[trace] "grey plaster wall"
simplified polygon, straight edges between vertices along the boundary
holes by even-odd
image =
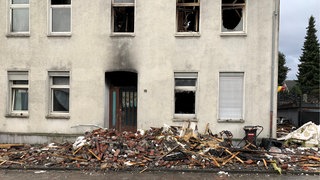
[[[271,82],[273,50],[277,52],[278,43],[277,20],[273,15],[277,0],[263,1],[247,0],[246,33],[241,35],[222,35],[220,30],[221,24],[221,8],[220,1],[201,0],[200,15],[200,36],[175,36],[176,4],[174,0],[151,1],[147,0],[137,0],[136,5],[135,31],[134,36],[113,36],[111,32],[111,2],[103,0],[91,1],[72,1],[72,35],[68,37],[56,37],[48,36],[48,1],[40,1],[30,0],[30,37],[7,37],[8,7],[6,1],[0,1],[0,87],[0,132],[46,133],[82,133],[84,128],[70,128],[79,124],[92,124],[107,127],[108,117],[108,91],[105,81],[105,72],[118,70],[138,72],[138,128],[147,129],[151,126],[160,128],[163,124],[176,125],[183,124],[173,121],[174,105],[174,72],[198,72],[197,106],[196,110],[199,131],[203,132],[207,123],[210,123],[210,128],[213,132],[217,133],[223,130],[230,130],[236,137],[240,138],[244,136],[243,125],[262,125],[266,129],[260,136],[269,136],[270,122],[270,110],[271,98],[275,102],[275,97],[271,97],[271,89],[276,87],[276,75],[272,87]],[[244,123],[218,123],[218,87],[219,72],[244,72],[245,100]],[[70,119],[46,119],[48,104],[48,70],[70,70]],[[29,70],[29,118],[6,118],[6,114],[8,87],[7,70]],[[273,19],[275,19],[275,30],[273,42]],[[277,74],[275,61],[273,73]],[[275,122],[271,128],[275,131]]]

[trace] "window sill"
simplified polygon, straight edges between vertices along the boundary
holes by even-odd
[[[176,32],[175,35],[177,37],[200,37],[200,35],[201,37],[200,32]]]
[[[68,32],[64,33],[50,33],[46,36],[51,37],[71,37],[72,35],[72,33],[71,32]]]
[[[27,113],[12,113],[10,114],[6,114],[5,117],[8,118],[29,118],[29,114]]]
[[[135,37],[135,33],[130,33],[132,32],[128,33],[123,32],[121,33],[111,33],[110,36],[113,37]]]
[[[198,119],[194,118],[173,118],[173,120],[171,121],[176,122],[198,122]]]
[[[70,116],[66,114],[67,115],[55,114],[49,114],[51,115],[47,115],[46,118],[47,119],[70,119]]]
[[[247,36],[247,33],[242,31],[238,31],[240,32],[221,32],[220,36]]]
[[[244,119],[218,119],[218,123],[244,123],[245,122]]]
[[[8,37],[30,37],[30,33],[28,32],[24,32],[26,33],[7,33],[6,37],[7,36]]]

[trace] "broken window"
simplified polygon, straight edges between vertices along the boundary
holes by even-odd
[[[244,96],[243,92],[244,88],[243,89],[244,77],[244,73],[235,73],[229,72],[231,73],[225,72],[227,73],[220,73],[219,76],[219,120],[242,120],[243,118],[243,102]]]
[[[10,110],[10,114],[24,115],[28,113],[28,72],[22,71],[23,72],[19,72],[13,71],[15,72],[8,72],[9,85],[10,89],[10,102],[9,100],[10,106],[9,104]]]
[[[70,33],[71,31],[71,0],[50,0],[50,33]]]
[[[69,88],[70,90],[69,81],[69,72],[49,72],[50,86],[50,112],[51,114],[68,113],[69,111]]]
[[[12,33],[28,33],[29,31],[29,0],[10,0],[10,19],[9,32]]]
[[[180,118],[180,117],[195,118],[196,94],[197,74],[198,73],[175,73],[175,117]]]
[[[113,0],[112,3],[112,9],[113,27],[113,32],[117,32],[132,33],[134,32],[134,16],[135,0]]]
[[[199,32],[199,10],[200,4],[199,0],[177,0],[176,9],[177,7],[177,32]]]
[[[229,32],[240,31],[244,31],[245,9],[245,0],[222,0],[222,32]]]

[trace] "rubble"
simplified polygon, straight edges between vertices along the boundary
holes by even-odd
[[[232,133],[228,131],[222,131],[216,135],[212,133],[208,126],[203,134],[199,133],[197,127],[189,123],[188,125],[182,127],[170,126],[166,125],[161,128],[157,128],[153,127],[148,130],[139,130],[136,132],[119,132],[113,129],[104,129],[100,128],[86,133],[80,137],[73,143],[54,143],[38,145],[0,145],[0,168],[30,168],[34,167],[47,168],[92,169],[108,170],[137,169],[141,173],[149,169],[193,169],[197,170],[202,169],[208,169],[220,171],[267,171],[280,173],[297,171],[320,172],[320,154],[319,149],[313,148],[294,148],[284,145],[280,147],[271,146],[267,149],[258,146],[247,141],[243,147],[234,147],[232,140]]]

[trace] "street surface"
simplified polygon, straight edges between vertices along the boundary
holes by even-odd
[[[226,172],[214,173],[203,173],[169,172],[145,172],[141,173],[137,172],[97,172],[89,171],[91,172],[81,171],[53,171],[31,170],[5,170],[1,169],[0,172],[0,179],[3,180],[35,180],[33,179],[42,180],[61,180],[65,179],[72,180],[74,179],[79,180],[95,180],[99,179],[124,180],[164,180],[168,179],[177,180],[209,180],[213,179],[234,180],[245,180],[252,179],[267,180],[271,179],[292,180],[320,180],[320,175],[310,175],[306,174],[300,175],[290,175],[268,174],[231,174]]]

